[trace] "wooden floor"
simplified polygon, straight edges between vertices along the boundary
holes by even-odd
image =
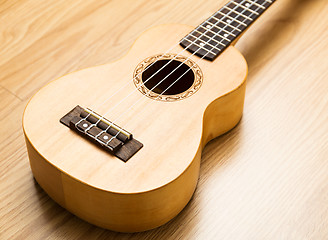
[[[131,234],[116,233],[92,226],[66,211],[49,198],[33,179],[30,169],[21,126],[22,113],[27,101],[41,86],[62,75],[75,70],[112,61],[122,56],[141,32],[154,25],[165,23],[181,23],[195,26],[220,7],[226,0],[140,0],[136,1],[122,0],[101,1],[89,0],[53,0],[49,1],[17,0],[1,0],[0,5],[0,210],[0,239],[222,239],[328,239],[328,24],[328,2],[324,0],[278,0],[251,28],[235,46],[244,54],[249,65],[249,73],[244,114],[241,123],[229,133],[210,142],[204,150],[198,187],[190,203],[177,217],[162,227],[146,232]]]

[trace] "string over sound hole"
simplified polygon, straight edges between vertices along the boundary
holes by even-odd
[[[184,56],[171,53],[164,54],[158,54],[145,59],[137,65],[133,75],[133,81],[137,89],[144,95],[154,100],[171,102],[181,100],[189,97],[199,90],[203,81],[203,75],[201,70],[197,64],[191,59]]]
[[[174,95],[182,93],[189,89],[193,85],[194,81],[194,74],[189,66],[179,61],[166,59],[167,60],[159,60],[147,68],[142,74],[142,80],[145,86],[150,90],[158,94],[165,95]]]

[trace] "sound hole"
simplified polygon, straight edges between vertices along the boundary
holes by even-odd
[[[150,90],[158,94],[167,95],[174,95],[179,94],[189,89],[193,85],[194,79],[194,74],[192,70],[191,70],[189,66],[179,61],[173,60],[172,61],[168,59],[169,60],[159,60],[154,63],[145,70],[142,74],[142,80],[145,86]]]

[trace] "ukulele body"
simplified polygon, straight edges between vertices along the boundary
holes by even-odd
[[[242,115],[247,71],[247,65],[243,57],[233,46],[228,47],[214,62],[199,59],[178,45],[179,40],[191,31],[193,27],[169,24],[156,27],[144,32],[137,40],[129,52],[122,58],[115,62],[82,70],[69,74],[50,83],[35,94],[26,107],[23,118],[23,127],[32,171],[36,180],[49,196],[66,209],[86,221],[101,227],[121,232],[134,232],[148,230],[164,224],[177,215],[186,205],[192,197],[198,181],[201,155],[202,149],[208,141],[230,130],[239,122]],[[142,66],[150,56],[161,56],[175,44],[177,46],[168,52],[172,55],[177,54],[191,59],[192,63],[198,66],[197,84],[188,89],[189,94],[185,91],[170,98],[160,100],[145,95],[137,89],[136,84],[132,79],[138,67]],[[100,114],[108,113],[105,117],[132,133],[135,138],[144,145],[129,161],[124,162],[93,144],[59,122],[60,118],[77,105],[90,108]]]

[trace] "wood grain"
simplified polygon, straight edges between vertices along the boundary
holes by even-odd
[[[126,55],[119,60],[111,63],[89,68],[66,75],[48,84],[35,94],[24,110],[23,123],[33,175],[43,189],[62,206],[88,222],[104,228],[121,232],[140,232],[160,226],[172,219],[185,207],[194,192],[199,174],[201,152],[206,143],[215,137],[227,132],[237,125],[242,117],[247,71],[246,61],[236,48],[231,46],[221,54],[218,61],[200,61],[188,51],[181,52],[181,47],[177,44],[182,36],[192,31],[192,27],[179,24],[165,24],[151,28],[140,36]],[[197,93],[176,101],[165,100],[169,97],[174,98],[180,94],[163,97],[163,101],[157,101],[154,94],[145,96],[138,91],[131,77],[139,62],[166,51],[173,45],[177,46],[170,51],[179,54],[181,63],[188,59],[188,66],[199,65],[197,78],[205,78]],[[83,141],[79,135],[59,124],[59,118],[77,104],[90,107],[97,112],[101,112],[117,124],[131,131],[145,147],[125,163],[87,141]],[[108,102],[108,96],[113,96]]]
[[[328,151],[328,94],[328,60],[327,2],[323,0],[279,0],[243,36],[235,46],[244,54],[249,65],[249,69],[244,116],[240,124],[229,133],[209,143],[203,153],[199,183],[195,195],[184,211],[166,225],[151,231],[135,234],[119,234],[95,227],[79,219],[61,208],[48,197],[33,180],[28,161],[21,126],[22,111],[29,97],[44,84],[66,73],[82,68],[109,62],[122,56],[141,32],[153,25],[172,22],[197,26],[201,21],[219,8],[226,1],[167,1],[161,0],[141,1],[109,1],[4,1],[0,3],[0,114],[0,141],[0,239],[63,239],[114,239],[298,239],[325,239],[328,235],[328,165],[327,161]]]

